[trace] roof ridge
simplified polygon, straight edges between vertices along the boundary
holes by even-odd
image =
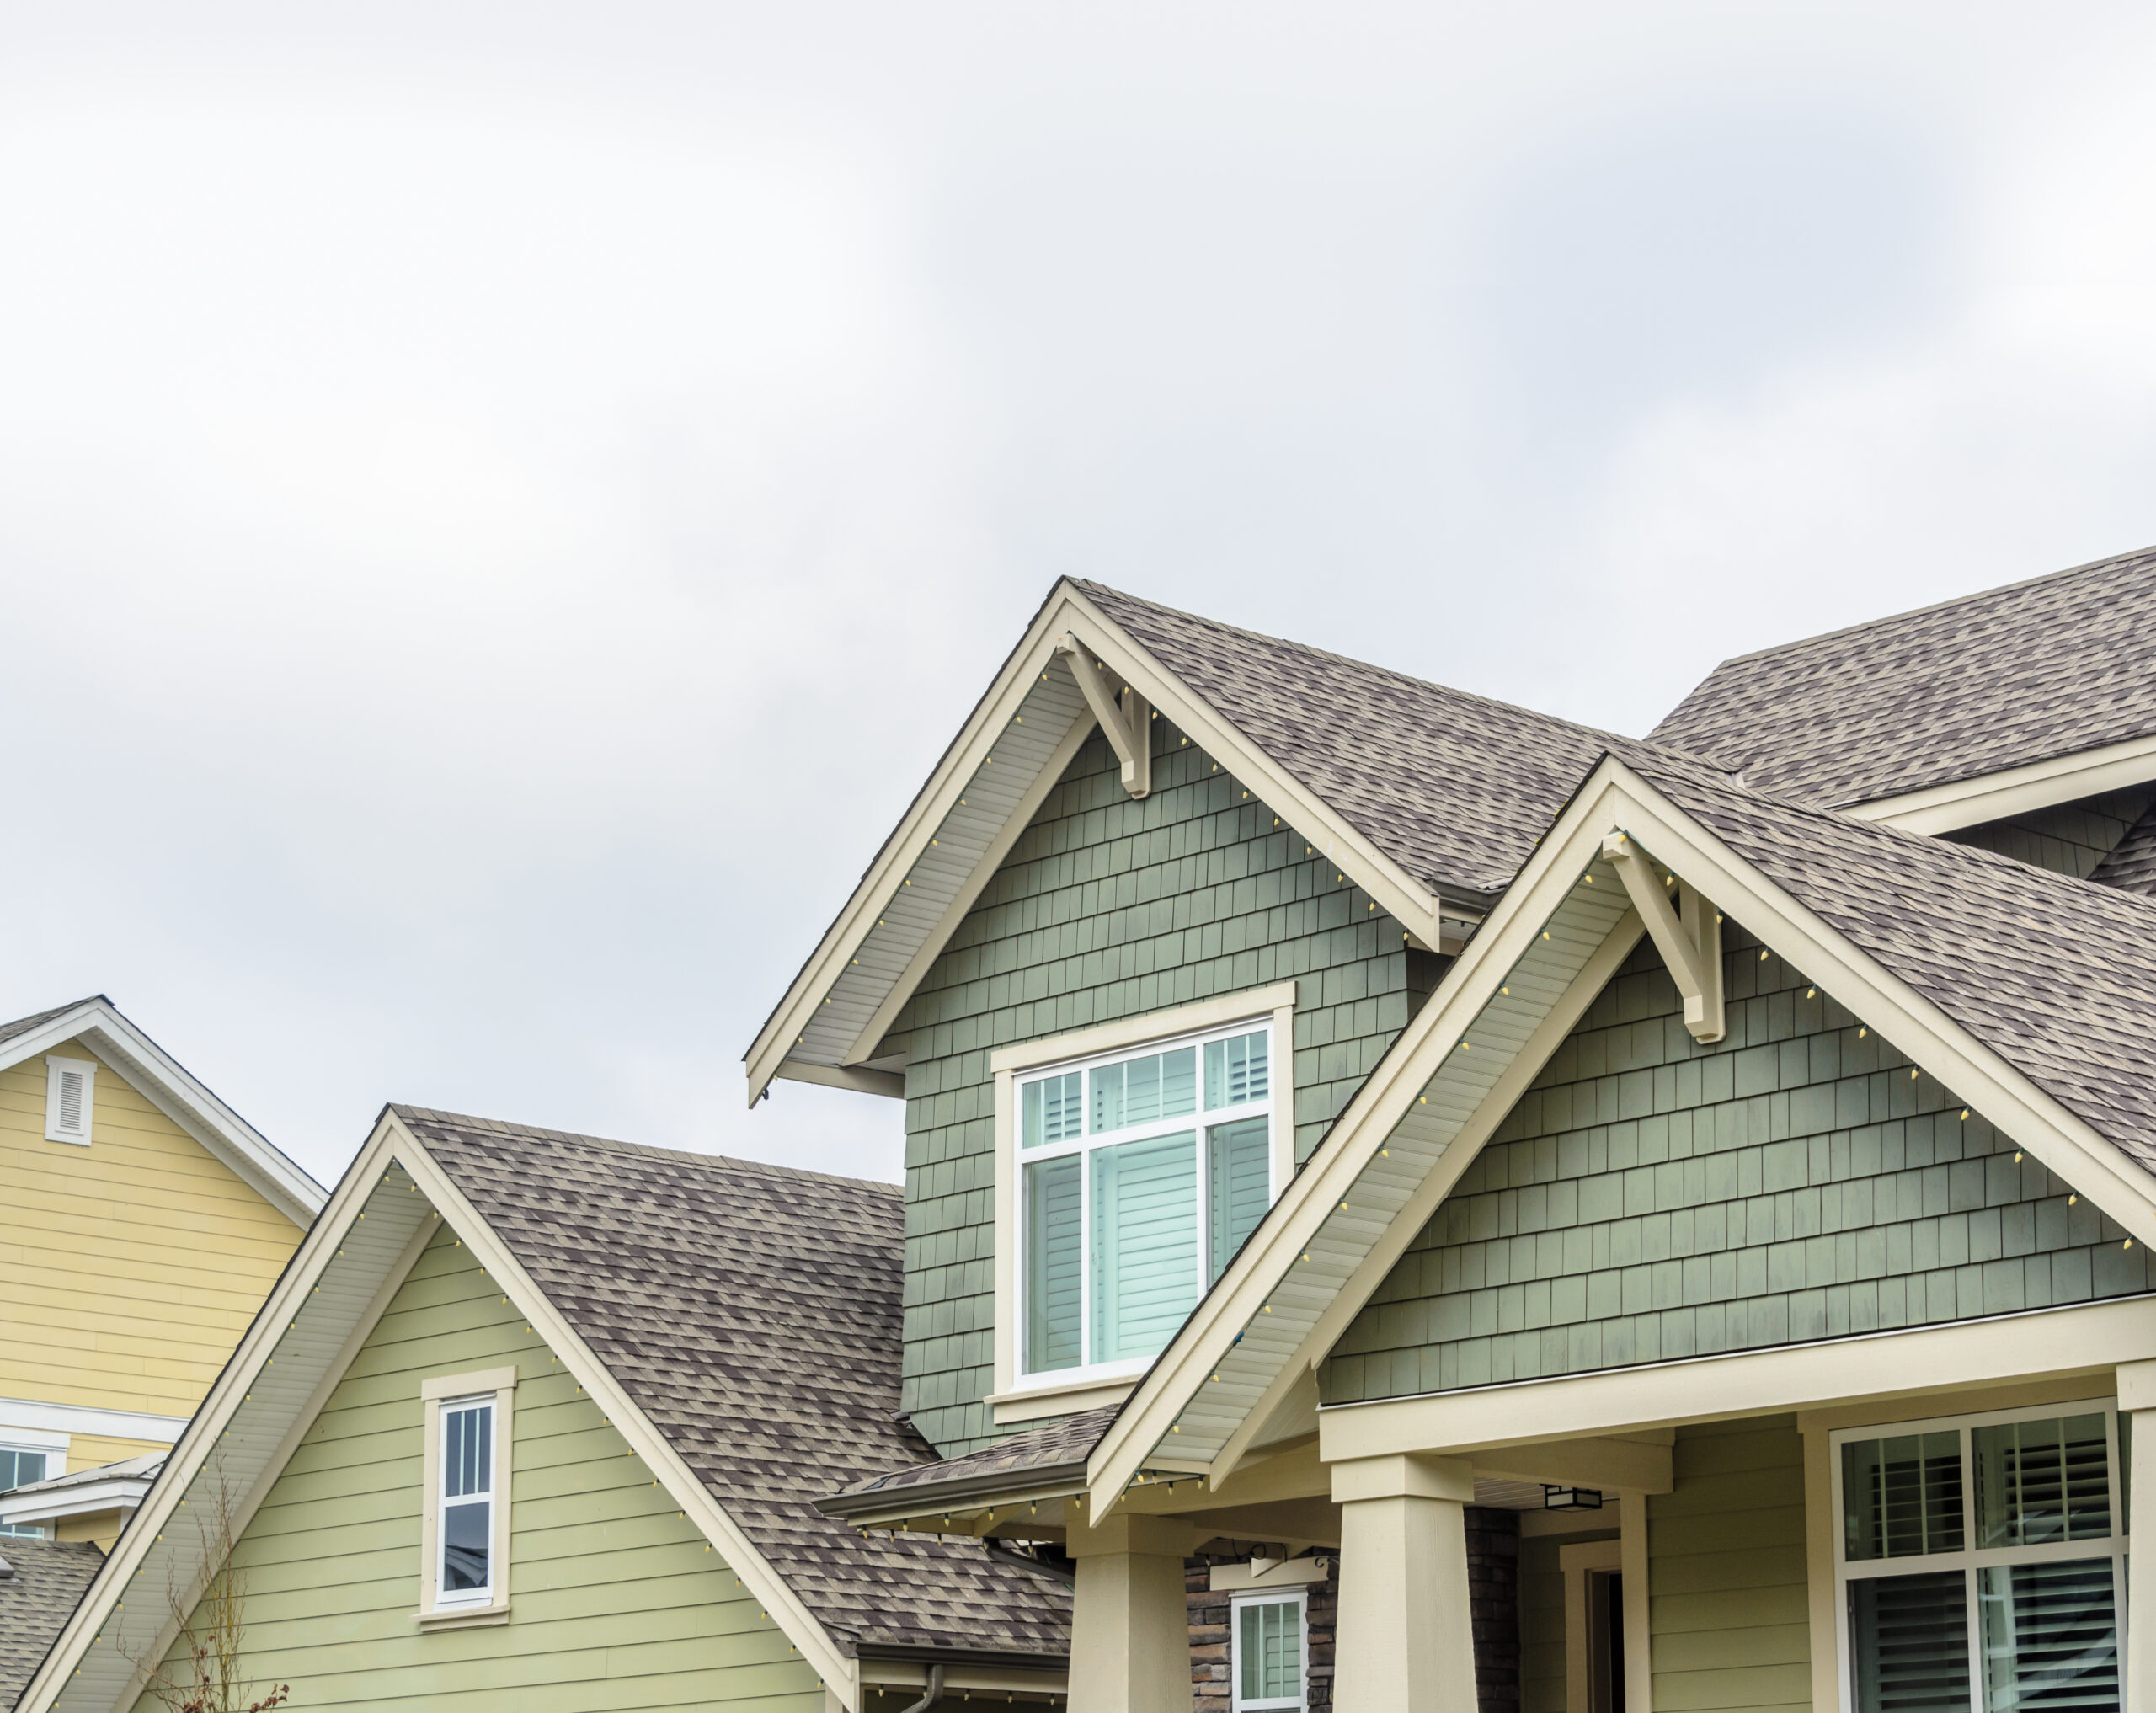
[[[904,1184],[692,1150],[666,1147],[506,1120],[391,1102],[384,1108],[408,1120],[479,1130],[511,1137],[525,1137],[576,1145],[600,1150],[660,1158],[707,1169],[724,1168],[784,1178],[868,1188],[894,1197],[902,1193]]]
[[[2156,558],[2156,544],[2115,554],[2057,570],[1972,592],[1726,658],[1714,670],[1761,659],[1939,611],[2046,584],[2118,566],[2131,561]]]
[[[1095,580],[1072,577],[1065,579],[1081,590],[1095,590],[1180,618],[1246,638],[1300,651],[1364,671],[1376,673],[1422,689],[1438,691],[1527,718],[1562,726],[1588,736],[1642,744],[1646,740],[1427,678],[1290,638],[1261,632],[1166,605]],[[1653,745],[1659,750],[1684,756],[1692,754],[1666,745]]]

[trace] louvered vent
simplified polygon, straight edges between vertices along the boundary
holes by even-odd
[[[93,1112],[95,1064],[87,1060],[51,1056],[47,1058],[48,1073],[46,1139],[87,1145],[90,1142]]]

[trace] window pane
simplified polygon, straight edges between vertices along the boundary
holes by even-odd
[[[2116,1709],[2120,1702],[2112,1561],[2106,1559],[2019,1564],[1983,1568],[1977,1572],[1987,1713],[2034,1713],[2034,1710]]]
[[[45,1453],[40,1451],[19,1451],[0,1449],[0,1492],[45,1479]]]
[[[491,1404],[445,1411],[445,1450],[443,1461],[444,1497],[451,1499],[491,1490]]]
[[[1162,1347],[1197,1302],[1198,1235],[1196,1137],[1188,1131],[1174,1136],[1100,1149],[1091,1153],[1092,1361],[1105,1362],[1151,1356]]]
[[[443,1558],[440,1590],[445,1593],[483,1589],[488,1586],[491,1505],[488,1501],[445,1506],[443,1515]]]
[[[1263,1030],[1206,1045],[1206,1106],[1209,1110],[1263,1099],[1269,1095],[1268,1036]]]
[[[1096,1069],[1091,1074],[1092,1101],[1091,1129],[1093,1134],[1188,1114],[1195,1107],[1196,1049],[1182,1048]]]
[[[2111,1533],[2105,1421],[2101,1413],[2073,1417],[2008,1423],[1972,1430],[1972,1455],[1976,1467],[1977,1542],[1979,1548],[2030,1545],[2055,1541],[2105,1538]]]
[[[1966,1572],[1954,1572],[1862,1579],[1849,1584],[1857,1713],[1969,1713],[1969,1675]]]
[[[1845,1556],[1851,1561],[1961,1550],[1963,1544],[1961,1459],[1958,1431],[1951,1430],[1845,1444],[1843,1449]]]
[[[1081,1360],[1081,1342],[1082,1238],[1082,1161],[1077,1155],[1027,1165],[1023,1177],[1026,1264],[1025,1372],[1033,1374],[1077,1367]]]
[[[1238,1605],[1238,1696],[1244,1700],[1294,1700],[1300,1697],[1302,1639],[1299,1603],[1291,1602],[1247,1602]]]
[[[1028,1148],[1071,1139],[1080,1135],[1082,1111],[1082,1073],[1073,1072],[1025,1084],[1022,1093],[1022,1145]]]
[[[1209,1187],[1209,1281],[1217,1280],[1229,1260],[1262,1218],[1269,1204],[1269,1121],[1262,1116],[1210,1129],[1208,1133]]]

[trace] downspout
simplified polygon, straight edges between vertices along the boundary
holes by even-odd
[[[929,1668],[926,1692],[921,1699],[903,1710],[903,1713],[928,1713],[940,1703],[944,1693],[945,1665],[938,1662]]]

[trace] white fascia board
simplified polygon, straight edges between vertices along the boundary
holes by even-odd
[[[0,1495],[0,1524],[35,1524],[137,1507],[152,1483],[146,1478],[132,1478],[88,1483],[58,1491],[34,1493],[13,1500]]]
[[[1225,1273],[1155,1363],[1088,1460],[1094,1515],[1104,1515],[1145,1468],[1203,1468],[1217,1486],[1310,1362],[1310,1335],[1332,1319],[1343,1291],[1374,1289],[1384,1272],[1365,1265],[1387,1242],[1410,1240],[1428,1216],[1430,1179],[1454,1182],[1487,1135],[1491,1109],[1501,1120],[1524,1054],[1555,1049],[1545,1026],[1593,965],[1613,969],[1642,930],[1617,875],[1601,854],[1600,840],[1615,824],[1608,760],[1585,783],[1466,947]]]
[[[358,1349],[430,1232],[431,1209],[394,1161],[395,1133],[382,1123],[332,1194],[171,1452],[162,1476],[103,1565],[18,1705],[21,1713],[108,1713],[131,1704],[142,1685],[135,1657],[162,1657],[172,1629],[171,1596],[190,1607],[203,1580],[190,1528],[166,1529],[184,1502],[214,1505],[221,1491],[231,1498],[234,1531],[242,1530]],[[113,1620],[127,1604],[152,1627],[147,1633]]]
[[[1605,757],[1425,1006],[1342,1115],[1331,1135],[1146,1375],[1088,1460],[1094,1515],[1106,1515],[1144,1469],[1203,1469],[1219,1484],[1299,1374],[1315,1366],[1383,1279],[1390,1262],[1421,1229],[1526,1082],[1563,1036],[1545,1027],[1565,1006],[1583,1007],[1578,978],[1596,962],[1611,972],[1641,931],[1636,914],[1611,917],[1598,934],[1579,918],[1588,897],[1622,903],[1623,889],[1598,852],[1603,836],[1619,830],[1742,926],[2144,1243],[2156,1241],[2156,1181],[1919,993],[1784,891],[1620,762]],[[1545,989],[1537,1017],[1512,1019],[1513,1059],[1494,1077],[1476,1060],[1477,1099],[1459,1097],[1468,1060],[1460,1043],[1497,1046],[1509,987]],[[1561,931],[1569,917],[1584,947],[1563,984],[1534,966],[1557,961],[1538,936]],[[1423,1108],[1449,1099],[1457,1115],[1433,1126]],[[1403,1165],[1417,1181],[1400,1193]]]
[[[144,1097],[296,1225],[304,1230],[323,1207],[328,1193],[106,1001],[93,998],[26,1033],[0,1044],[0,1070],[80,1038]]]
[[[854,1667],[580,1339],[397,1114],[386,1111],[172,1453],[163,1474],[106,1561],[19,1703],[19,1713],[120,1713],[141,1691],[136,1658],[161,1658],[173,1633],[169,1590],[190,1608],[202,1582],[190,1528],[167,1529],[185,1502],[215,1504],[220,1482],[232,1496],[234,1534],[243,1531],[443,1219],[690,1517],[823,1680],[855,1704]],[[159,1626],[153,1634],[131,1633],[111,1620],[129,1604]],[[130,1603],[130,1589],[149,1591]]]
[[[1843,806],[1839,813],[1920,835],[1936,835],[2039,810],[2084,798],[2156,781],[2156,734],[1877,800]]]
[[[804,1074],[811,1062],[847,1069],[866,1061],[1097,723],[1056,645],[1070,635],[1227,771],[1427,946],[1438,947],[1446,916],[1437,898],[1257,747],[1071,584],[1059,584],[745,1055],[751,1105],[776,1076],[830,1081]],[[976,795],[997,804],[992,825],[983,816]]]
[[[14,1435],[15,1429],[38,1430],[61,1439],[74,1435],[140,1441],[169,1445],[176,1442],[188,1424],[189,1418],[0,1397],[0,1443],[25,1443]]]

